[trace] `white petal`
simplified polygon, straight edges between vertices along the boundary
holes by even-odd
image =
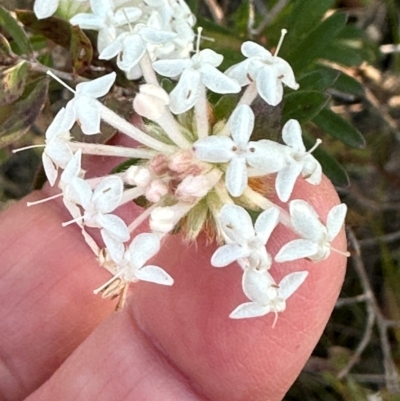
[[[77,93],[86,95],[93,98],[97,98],[106,95],[109,91],[114,83],[116,78],[116,72],[112,72],[108,74],[94,80],[88,82],[84,82],[77,85],[76,88]]]
[[[180,114],[190,109],[194,106],[198,99],[200,95],[201,91],[201,79],[200,72],[196,70],[191,69],[184,70],[176,87],[171,91],[170,96],[170,110],[175,114]]]
[[[121,178],[114,176],[104,178],[97,186],[93,194],[92,202],[96,209],[102,213],[109,213],[116,209],[119,205],[122,196],[123,190],[123,182]]]
[[[329,212],[327,218],[327,223],[326,225],[330,242],[337,236],[343,225],[347,211],[347,207],[344,203],[333,207]]]
[[[255,231],[258,238],[265,244],[266,244],[272,232],[277,225],[279,220],[279,210],[274,207],[269,208],[271,209],[266,210],[259,215],[255,223]]]
[[[249,250],[236,244],[226,244],[217,249],[213,255],[211,259],[211,265],[215,267],[224,267],[232,263],[240,258],[248,257],[249,253]]]
[[[292,193],[295,184],[297,179],[301,172],[303,167],[301,163],[292,162],[285,168],[278,172],[275,185],[276,191],[278,196],[281,201],[286,202],[288,201]]]
[[[238,82],[240,86],[244,86],[249,84],[251,81],[249,80],[248,73],[249,60],[244,60],[244,61],[237,64],[231,67],[227,70],[226,69],[225,73],[227,76],[232,78]]]
[[[163,76],[173,78],[178,76],[182,73],[184,69],[192,65],[191,59],[181,59],[179,60],[159,60],[154,62],[153,65],[154,70],[159,74]]]
[[[142,38],[138,35],[129,35],[124,41],[124,46],[123,51],[118,58],[117,64],[121,69],[125,71],[129,70],[139,63],[143,57],[146,51],[146,45]]]
[[[73,178],[78,177],[79,174],[81,170],[81,159],[82,151],[79,149],[71,158],[67,165],[66,166],[61,176],[61,181],[65,184],[67,184],[71,182]]]
[[[131,259],[132,263],[136,266],[137,269],[141,268],[144,264],[158,252],[160,248],[160,242],[159,238],[155,235],[150,233],[142,233],[135,237],[128,249]]]
[[[313,256],[318,252],[319,248],[318,244],[315,243],[308,240],[302,239],[299,239],[291,241],[283,246],[275,257],[275,261],[281,263],[294,260]]]
[[[270,174],[282,170],[286,165],[287,151],[287,147],[270,140],[260,140],[258,141],[250,141],[248,144],[248,151],[246,155],[246,159],[249,165],[259,170],[264,174]]]
[[[140,18],[142,14],[142,12],[139,8],[135,7],[124,7],[124,8],[116,11],[113,18],[113,22],[115,26],[122,26],[133,22]]]
[[[44,152],[42,154],[42,161],[46,176],[51,186],[53,186],[54,185],[57,178],[57,169],[50,157]]]
[[[305,153],[306,149],[303,142],[302,136],[302,132],[301,127],[298,121],[293,119],[286,122],[282,130],[282,137],[284,142],[289,146],[293,148],[296,152],[301,153]]]
[[[219,222],[222,229],[229,239],[236,243],[241,244],[246,243],[248,239],[254,236],[254,230],[252,221],[250,216],[248,212],[242,207],[237,205],[231,204],[227,204],[222,207],[220,213],[219,218]]]
[[[231,133],[231,135],[236,143],[241,147],[245,147],[248,142],[254,128],[254,114],[250,107],[250,106],[244,104],[237,107],[236,108],[231,115],[228,122]]]
[[[310,154],[306,154],[306,155],[303,159],[303,168],[302,175],[308,183],[312,184],[313,185],[319,185],[322,179],[322,168],[319,162]]]
[[[241,49],[243,55],[247,57],[256,57],[264,59],[270,61],[268,60],[272,59],[272,54],[267,50],[263,47],[254,42],[248,41],[247,41],[242,44]]]
[[[68,198],[64,196],[63,198],[63,202],[65,206],[71,215],[74,220],[76,220],[76,223],[83,228],[82,219],[81,220],[82,214],[80,208],[72,201],[68,199]]]
[[[74,17],[69,20],[72,25],[76,25],[83,29],[87,29],[96,30],[100,29],[103,24],[103,19],[100,17],[96,15],[87,13],[81,13],[74,16]]]
[[[277,72],[277,77],[286,85],[295,90],[299,89],[299,84],[295,81],[295,77],[292,69],[289,63],[283,59],[277,56],[274,60],[274,66]]]
[[[325,226],[321,222],[318,215],[312,207],[306,201],[302,200],[292,200],[289,206],[290,210],[291,220],[293,226],[300,236],[312,241],[317,242],[321,241],[324,237],[326,230]]]
[[[277,286],[272,276],[265,270],[246,269],[243,275],[242,284],[243,290],[246,296],[252,301],[265,306],[269,304],[270,300],[268,290],[272,287]]]
[[[267,314],[271,311],[271,307],[269,306],[263,306],[258,304],[254,302],[247,302],[249,303],[244,303],[238,306],[229,316],[230,318],[235,319],[239,319],[257,317],[263,316]]]
[[[101,233],[103,240],[111,258],[111,259],[118,264],[123,260],[125,249],[125,247],[122,241],[120,241],[113,236],[112,236],[107,232],[108,231],[103,229],[102,228]]]
[[[100,123],[101,119],[99,107],[96,103],[96,100],[84,95],[81,95],[75,99],[75,106],[77,115],[77,119],[80,124],[82,132],[87,135],[92,135],[100,133]]]
[[[283,278],[279,284],[279,296],[285,300],[287,300],[300,286],[305,280],[308,275],[308,271],[297,272],[291,273],[287,275]]]
[[[99,59],[102,59],[109,60],[118,55],[123,49],[123,41],[127,34],[128,33],[124,33],[120,35],[116,38],[116,39],[106,46],[102,51],[99,56]]]
[[[137,279],[163,285],[172,285],[174,282],[173,278],[161,268],[157,266],[152,265],[148,265],[141,268],[136,271],[135,275]]]
[[[53,161],[57,165],[62,168],[65,168],[67,164],[71,159],[73,154],[66,142],[60,139],[55,138],[48,143],[45,148],[45,152]]]
[[[52,122],[46,131],[46,140],[53,139],[62,134],[70,130],[74,122],[71,118],[66,118],[66,109],[62,108],[57,114],[54,118]]]
[[[192,148],[197,158],[200,160],[212,163],[221,163],[228,162],[235,154],[232,150],[235,144],[230,137],[224,136],[210,136],[206,138],[201,139],[194,143],[193,148]]]
[[[140,35],[143,39],[145,41],[148,43],[153,44],[158,44],[165,43],[171,41],[177,37],[177,34],[174,32],[162,31],[160,30],[147,27],[143,27],[140,31]]]
[[[98,216],[97,220],[100,224],[104,231],[111,237],[118,241],[123,242],[129,240],[130,236],[129,231],[124,221],[118,216],[111,214],[102,214]]]
[[[277,78],[276,72],[273,68],[268,66],[264,66],[263,68],[259,69],[256,79],[256,84],[259,95],[266,101],[269,105],[274,106],[278,105],[281,101],[283,96],[283,87],[281,82]]]
[[[237,81],[229,77],[208,63],[201,66],[201,78],[204,85],[213,92],[221,94],[236,93],[240,92],[241,87]]]
[[[113,11],[114,7],[113,0],[90,0],[90,5],[92,10],[94,14],[105,17],[111,12]]]
[[[225,184],[228,191],[233,197],[238,197],[242,195],[247,185],[248,180],[247,173],[246,161],[245,157],[235,156],[237,157],[232,158],[230,162],[226,173]]]
[[[221,64],[223,60],[223,56],[210,49],[205,49],[201,51],[200,52],[198,58],[196,54],[192,57],[192,58],[194,62],[198,61],[199,60],[201,64],[209,63],[212,67],[217,67]]]
[[[35,14],[38,19],[42,19],[47,18],[49,17],[55,13],[57,9],[59,4],[59,0],[35,0],[33,9]]]
[[[88,209],[91,205],[92,193],[90,186],[87,182],[80,178],[75,177],[70,183],[67,187],[67,197],[72,200],[81,205],[84,209]]]

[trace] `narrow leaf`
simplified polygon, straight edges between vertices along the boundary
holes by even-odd
[[[365,140],[361,133],[354,127],[340,116],[329,109],[326,108],[322,110],[321,109],[320,113],[313,118],[313,122],[325,132],[341,141],[345,144],[357,148],[365,148]]]
[[[21,96],[24,91],[27,74],[27,63],[23,61],[11,67],[0,72],[0,107],[11,103],[17,100]]]
[[[329,88],[333,86],[340,74],[340,72],[330,68],[321,68],[308,73],[300,77],[300,79],[298,80],[301,90],[312,90],[322,92]]]
[[[80,75],[90,66],[92,60],[93,54],[93,49],[90,41],[83,31],[77,26],[72,26],[71,31],[70,52],[72,61],[72,65],[74,73]]]
[[[32,55],[33,51],[28,38],[25,32],[14,18],[9,11],[7,11],[4,7],[0,6],[0,26],[12,37],[20,51],[20,54],[28,55]]]
[[[27,130],[31,127],[40,113],[47,98],[48,84],[48,79],[42,79],[32,83],[26,88],[24,93],[18,101],[0,108],[0,148],[9,145],[24,135]]]
[[[330,97],[323,93],[316,91],[298,91],[296,92],[292,92],[285,96],[284,100],[285,100],[283,112],[283,122],[285,122],[292,118],[296,119],[301,123],[311,120],[326,104],[329,101]]]

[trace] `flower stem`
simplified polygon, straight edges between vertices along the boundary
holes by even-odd
[[[144,79],[145,79],[146,83],[154,85],[159,87],[160,86],[156,75],[154,70],[152,66],[151,60],[149,56],[147,50],[145,54],[142,58],[140,62],[140,67],[142,71]]]
[[[240,100],[239,101],[238,106],[244,104],[245,104],[250,106],[256,97],[257,97],[258,93],[255,80],[254,82],[253,80],[247,87]]]
[[[205,84],[201,84],[200,89],[200,94],[199,99],[195,105],[195,113],[197,132],[199,139],[204,138],[208,136],[209,127],[208,116],[208,104],[206,96],[206,89],[204,85]]]
[[[164,153],[171,154],[176,151],[176,147],[171,145],[166,144],[157,140],[157,139],[151,137],[139,129],[134,126],[114,112],[106,107],[101,103],[97,101],[97,105],[100,111],[102,119],[115,128],[128,136],[144,145],[149,147],[153,149]]]
[[[192,145],[184,136],[181,131],[181,127],[172,114],[167,108],[165,112],[160,118],[159,117],[156,121],[161,127],[172,141],[178,146],[183,149],[190,149]]]
[[[131,148],[108,145],[98,144],[94,143],[90,143],[70,142],[69,145],[70,149],[73,151],[81,149],[83,154],[86,154],[102,156],[107,156],[124,157],[131,158],[150,159],[157,154],[154,151],[149,149],[135,148]]]

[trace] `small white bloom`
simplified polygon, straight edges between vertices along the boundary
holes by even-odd
[[[287,146],[285,154],[287,163],[286,167],[278,172],[276,180],[276,189],[279,199],[286,203],[289,199],[296,181],[300,173],[311,185],[317,185],[321,182],[322,176],[322,169],[320,164],[311,153],[320,142],[318,140],[316,145],[307,152],[302,139],[301,126],[297,120],[291,119],[283,126],[282,135],[283,140]]]
[[[242,43],[241,50],[243,54],[247,59],[229,68],[226,72],[227,75],[237,80],[241,86],[247,85],[255,80],[259,95],[270,105],[275,106],[281,102],[283,95],[283,83],[296,91],[299,86],[295,80],[293,71],[289,64],[281,58],[273,55],[263,47],[251,41]]]
[[[324,226],[315,210],[304,200],[294,200],[289,203],[291,222],[294,229],[302,238],[290,242],[283,246],[274,259],[278,262],[284,262],[304,258],[308,258],[315,261],[320,261],[328,258],[332,249],[331,243],[338,234],[344,223],[347,207],[345,204],[340,204],[333,207],[328,213],[326,226]]]
[[[150,219],[150,226],[151,230],[156,232],[163,233],[170,233],[177,224],[190,210],[194,205],[182,202],[178,202],[178,203],[172,206],[161,207],[157,207],[152,211]]]
[[[35,0],[33,9],[35,14],[38,19],[42,19],[47,18],[54,14],[60,7],[59,13],[64,17],[72,16],[78,12],[87,9],[88,5],[86,0]]]
[[[266,244],[272,232],[278,223],[279,217],[279,210],[276,208],[271,208],[261,213],[256,220],[254,227],[250,216],[246,210],[238,205],[231,204],[222,206],[219,218],[219,224],[229,243],[222,246],[216,250],[211,259],[211,264],[215,267],[223,267],[235,261],[239,261],[242,266],[246,268],[255,268],[265,270],[271,268],[272,259],[266,248]]]
[[[194,143],[193,150],[197,158],[203,161],[214,163],[223,163],[230,162],[226,173],[225,184],[230,194],[236,197],[240,196],[246,188],[248,180],[247,164],[259,170],[264,174],[273,173],[283,168],[285,164],[284,158],[282,152],[283,146],[272,141],[265,140],[257,141],[249,141],[251,135],[254,127],[254,115],[251,109],[248,105],[243,104],[237,107],[230,117],[228,122],[232,138],[225,136],[211,136],[201,139]]]
[[[156,235],[149,233],[142,233],[135,237],[127,249],[116,242],[112,240],[106,240],[106,245],[110,256],[117,265],[116,275],[124,281],[135,282],[139,280],[151,282],[164,285],[173,285],[173,278],[160,267],[153,265],[144,265],[147,261],[157,254],[160,248],[160,240]]]
[[[119,177],[113,176],[103,178],[93,191],[88,183],[82,179],[78,178],[73,179],[68,186],[68,192],[69,199],[82,206],[84,210],[83,219],[86,226],[100,228],[103,239],[108,236],[122,242],[127,241],[130,237],[128,229],[123,220],[119,217],[110,213],[116,209],[119,205],[122,197],[123,189],[123,182]]]
[[[69,101],[66,107],[65,118],[69,123],[74,122],[78,120],[81,126],[82,132],[87,135],[91,135],[100,133],[100,126],[101,118],[99,105],[101,104],[95,99],[107,94],[114,82],[116,77],[116,72],[111,73],[91,81],[78,84],[76,87],[75,95],[73,99]]]
[[[175,88],[170,92],[170,110],[175,114],[180,114],[192,108],[198,100],[202,91],[203,85],[214,92],[223,94],[230,93],[238,93],[240,90],[240,85],[234,80],[224,74],[216,68],[222,63],[223,56],[209,49],[205,49],[194,55],[189,59],[161,60],[156,61],[152,64],[156,72],[163,76],[174,78],[180,75],[179,81]]]
[[[57,178],[58,168],[65,168],[68,163],[72,158],[73,154],[68,144],[71,138],[69,130],[70,130],[74,122],[66,120],[66,111],[63,107],[56,116],[48,128],[45,135],[46,137],[46,145],[42,157],[43,166],[47,177],[51,186],[53,186]]]
[[[148,168],[141,166],[137,166],[133,165],[135,166],[130,166],[125,173],[125,180],[127,184],[131,185],[135,185],[139,187],[145,187],[149,185],[153,176],[151,172]]]
[[[278,285],[270,274],[265,270],[246,269],[244,273],[242,283],[243,288],[245,295],[253,302],[248,302],[240,305],[230,314],[230,318],[238,319],[256,317],[265,315],[271,312],[275,313],[277,318],[278,312],[283,312],[286,308],[286,300],[295,292],[308,276],[308,272],[304,271],[291,273],[284,277]]]
[[[166,91],[160,87],[154,85],[148,84],[140,85],[139,92],[134,99],[133,104],[134,109],[139,115],[149,119],[155,121],[161,117],[165,112],[165,108],[169,103],[169,97]]]
[[[83,13],[75,15],[69,22],[73,25],[77,25],[84,29],[98,30],[98,50],[101,54],[104,48],[115,40],[117,36],[117,28],[133,22],[140,18],[142,12],[139,8],[133,7],[127,7],[115,10],[114,2],[111,0],[90,0],[90,2],[92,13]]]

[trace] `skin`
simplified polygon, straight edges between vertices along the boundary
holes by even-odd
[[[287,302],[287,310],[280,314],[276,326],[272,329],[273,314],[254,319],[232,320],[227,316],[238,305],[246,301],[241,288],[241,270],[235,265],[218,269],[210,266],[209,260],[217,246],[200,237],[196,244],[184,245],[178,235],[168,238],[153,263],[162,266],[176,281],[171,288],[143,282],[134,284],[126,306],[121,312],[113,313],[114,303],[91,292],[110,278],[109,273],[98,266],[93,254],[81,238],[78,227],[73,225],[63,228],[60,223],[71,218],[58,200],[28,208],[25,201],[35,201],[48,195],[43,192],[35,192],[2,212],[0,222],[0,400],[59,401],[161,400],[202,401],[277,401],[282,399],[304,365],[323,331],[338,295],[344,277],[346,258],[333,252],[328,259],[318,264],[305,260],[273,265],[271,273],[278,281],[289,272],[305,270],[311,272],[305,282]],[[314,206],[324,222],[328,211],[340,201],[330,182],[325,177],[319,187],[313,187],[302,179],[296,184],[292,199],[304,199]],[[283,244],[296,236],[280,224],[267,245],[274,256]],[[332,244],[337,249],[346,250],[345,234],[343,230]],[[138,213],[138,209],[130,206],[123,211],[128,223]]]

